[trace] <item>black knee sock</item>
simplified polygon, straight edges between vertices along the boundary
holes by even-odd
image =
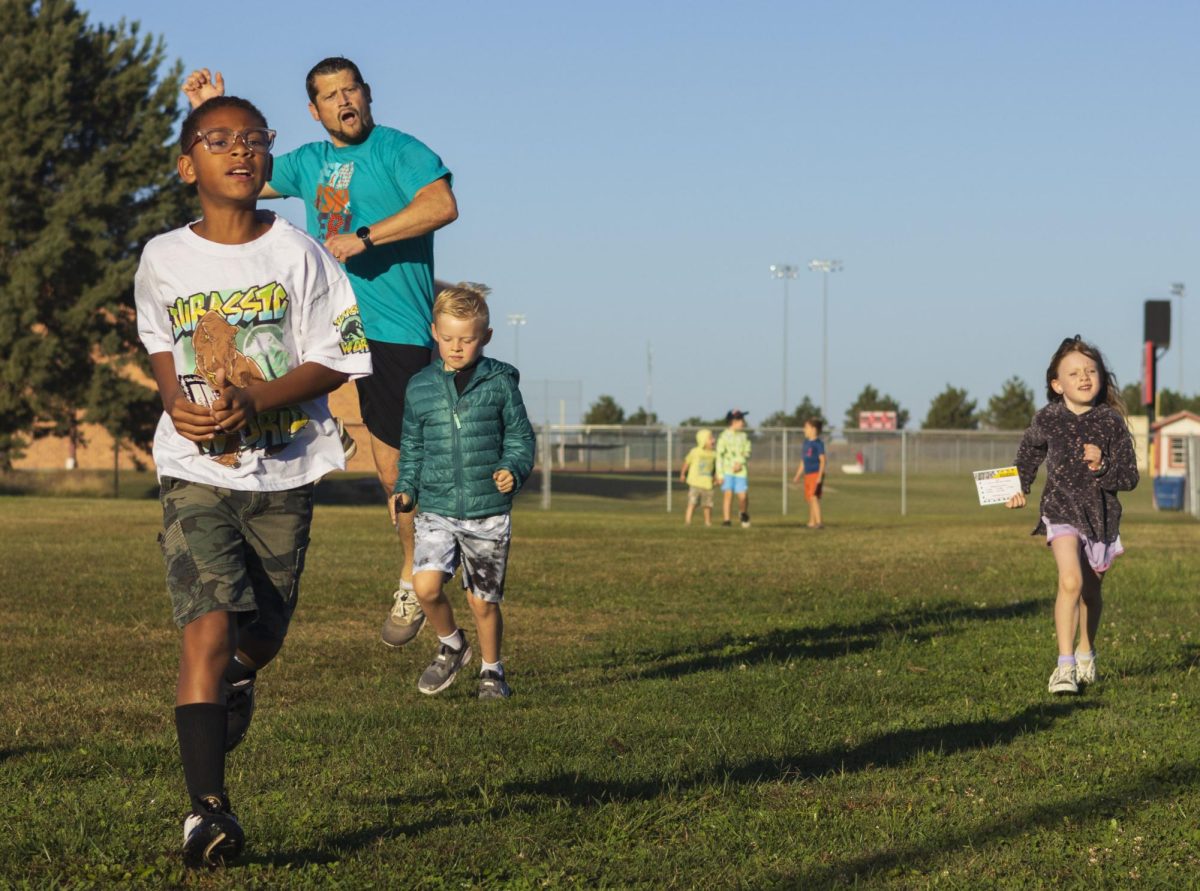
[[[224,799],[226,718],[226,709],[223,704],[195,703],[176,707],[175,718],[181,758],[187,788],[194,812],[202,811],[201,800],[204,796],[216,795]]]

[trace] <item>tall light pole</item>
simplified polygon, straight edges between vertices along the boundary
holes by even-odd
[[[788,318],[788,281],[796,279],[798,274],[798,267],[788,264],[775,264],[770,266],[770,272],[773,278],[783,280],[783,317],[782,384],[782,396],[781,411],[785,416],[788,411],[788,396],[787,392],[788,370],[787,358],[788,354],[789,329]]]
[[[1182,398],[1184,391],[1184,364],[1183,341],[1183,307],[1186,290],[1185,284],[1181,282],[1174,282],[1171,287],[1172,295],[1179,298],[1179,306],[1177,331],[1175,337],[1178,348],[1179,366],[1179,393]]]
[[[828,378],[828,348],[827,303],[828,277],[831,272],[839,272],[844,268],[841,260],[829,259],[813,259],[808,265],[808,270],[822,273],[822,390],[821,413],[828,423],[829,414],[827,386]]]
[[[527,323],[526,315],[517,313],[512,313],[507,315],[507,324],[513,327],[514,331],[514,360],[513,364],[519,368],[519,328]]]

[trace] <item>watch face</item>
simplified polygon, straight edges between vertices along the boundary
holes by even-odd
[[[370,230],[368,226],[363,226],[356,229],[356,234],[359,238],[364,239],[369,238]]]

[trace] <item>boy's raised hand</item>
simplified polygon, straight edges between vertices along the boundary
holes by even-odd
[[[183,83],[182,90],[193,108],[198,107],[209,99],[225,95],[225,87],[222,74],[218,72],[213,74],[206,68],[193,70]]]
[[[505,469],[501,469],[494,472],[492,476],[498,490],[502,493],[507,494],[513,491],[514,487],[514,478],[510,470]]]
[[[218,398],[211,406],[212,415],[223,432],[236,432],[245,427],[256,415],[253,399],[248,390],[227,383],[224,368],[219,368],[214,377],[215,388],[218,392]]]

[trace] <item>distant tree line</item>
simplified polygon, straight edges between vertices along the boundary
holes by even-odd
[[[977,401],[970,398],[966,390],[949,385],[933,398],[921,426],[925,429],[960,430],[1024,430],[1036,412],[1035,391],[1020,378],[1013,376],[1003,383],[999,392],[989,398],[985,408],[979,409]],[[911,415],[895,398],[868,383],[858,395],[844,416],[844,429],[857,429],[860,413],[870,411],[896,411],[898,429],[906,429]],[[583,417],[583,423],[598,425],[643,425],[660,423],[657,414],[641,408],[628,416],[611,395],[601,395],[589,408]],[[776,411],[754,426],[761,427],[801,427],[807,420],[818,419],[827,426],[829,421],[808,395],[790,412]],[[1194,406],[1200,410],[1200,397],[1185,399],[1163,390],[1163,414]],[[725,426],[725,417],[709,418],[694,414],[684,419],[680,426]],[[1136,384],[1125,388],[1123,392],[1132,413],[1141,413]]]

